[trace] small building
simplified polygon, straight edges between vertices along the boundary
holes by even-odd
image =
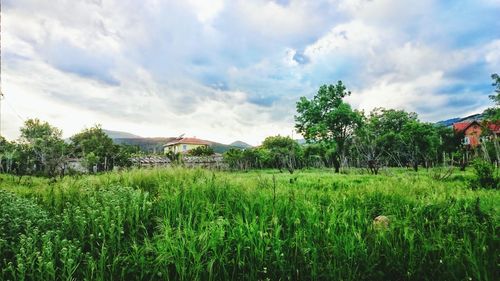
[[[202,140],[195,138],[179,138],[172,141],[171,141],[164,145],[164,152],[165,154],[169,152],[180,153],[187,153],[188,151],[198,147],[208,147],[210,144],[210,142]]]
[[[477,121],[473,121],[471,122],[460,122],[453,124],[453,128],[456,133],[463,134],[464,136],[462,140],[462,144],[470,147],[474,148],[480,145],[483,137],[481,135],[484,129],[484,127]],[[500,132],[500,124],[488,123],[484,126],[494,134],[492,135],[498,135]]]

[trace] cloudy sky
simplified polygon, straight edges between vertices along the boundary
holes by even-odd
[[[175,136],[181,134],[228,143],[239,139],[256,145],[268,135],[292,135],[296,101],[301,96],[312,97],[320,85],[342,80],[353,93],[347,101],[355,108],[367,110],[380,106],[416,111],[423,121],[435,121],[480,112],[491,104],[487,96],[492,93],[490,73],[500,73],[500,0],[327,0],[323,1],[295,0],[213,0],[162,1],[158,0],[2,0],[2,88],[6,98],[2,103],[2,133],[10,139],[16,138],[23,119],[37,117],[63,129],[65,137],[98,123],[107,129],[127,131],[142,136]]]

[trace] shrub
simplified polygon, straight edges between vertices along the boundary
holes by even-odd
[[[53,225],[53,223],[46,211],[29,199],[22,198],[12,193],[0,189],[0,257],[7,258],[11,258],[13,254],[17,249],[20,237],[22,234],[26,234],[35,229],[42,231],[50,229]],[[2,267],[2,260],[0,260],[0,267]]]
[[[473,167],[475,172],[475,176],[470,182],[470,186],[473,188],[479,188],[498,189],[500,186],[499,181],[500,183],[500,177],[496,174],[495,167],[490,163],[486,161],[480,159],[476,159],[473,163]]]
[[[201,146],[197,147],[188,151],[188,154],[192,156],[209,156],[214,154],[214,151],[212,147],[206,146]]]

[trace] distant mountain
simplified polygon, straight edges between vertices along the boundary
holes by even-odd
[[[102,129],[116,144],[123,144],[127,145],[138,146],[143,151],[149,153],[162,153],[164,148],[165,144],[177,138],[175,137],[143,137],[126,132],[118,131],[108,130]],[[205,141],[209,142],[215,153],[219,153],[221,154],[231,149],[238,149],[247,148],[252,146],[244,142],[240,141],[233,142],[232,144],[228,145],[216,142],[205,140]]]
[[[460,122],[458,121],[462,118],[451,118],[453,119],[449,119],[436,122],[437,125],[445,126],[446,127],[451,126],[455,123]]]
[[[116,138],[112,140],[117,144],[123,144],[127,145],[138,146],[142,151],[150,153],[162,153],[164,148],[163,146],[167,143],[175,139],[175,137],[160,137],[144,138],[138,137],[140,138]]]
[[[248,148],[252,148],[253,146],[249,144],[242,141],[236,141],[228,145],[230,146],[237,147],[245,149]]]
[[[484,114],[474,114],[460,119],[458,122],[465,122],[480,121],[484,119]]]
[[[133,139],[141,138],[143,137],[126,132],[109,130],[103,129],[103,130],[110,138],[114,139],[135,138]]]
[[[216,154],[217,153],[222,154],[227,151],[231,149],[242,149],[241,147],[230,145],[220,143],[216,142],[209,141],[207,142],[211,143],[210,145]]]
[[[461,122],[465,122],[480,121],[484,119],[484,115],[482,114],[475,114],[464,117],[460,117],[444,120],[435,123],[438,125],[441,125],[447,127],[451,126],[456,123]]]

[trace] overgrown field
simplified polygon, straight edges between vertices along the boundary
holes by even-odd
[[[43,178],[15,178],[6,175],[0,176],[0,280],[296,280],[499,280],[500,249],[499,228],[500,191],[496,190],[472,190],[467,187],[468,174],[457,173],[446,181],[437,181],[430,176],[434,172],[391,170],[377,176],[358,174],[336,175],[329,171],[299,171],[292,175],[273,171],[256,171],[245,173],[217,172],[176,168],[170,169],[117,172],[95,176],[68,177],[53,183]],[[373,219],[381,214],[387,216],[390,222],[387,228],[382,225],[374,228]]]

